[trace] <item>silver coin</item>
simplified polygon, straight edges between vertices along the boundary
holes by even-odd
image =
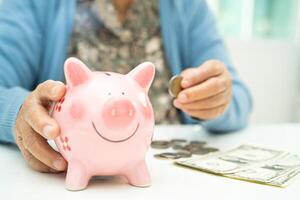
[[[209,153],[218,151],[218,150],[217,148],[207,147],[202,147],[204,148],[199,148],[194,150],[193,152],[192,150],[192,154],[199,155],[204,155]]]
[[[208,142],[205,141],[193,140],[194,141],[190,141],[191,146],[192,145],[196,145],[194,144],[199,145],[204,145]]]
[[[162,159],[177,159],[181,158],[180,155],[176,154],[178,153],[168,152],[163,152],[165,153],[155,154],[154,157]]]
[[[184,148],[184,146],[180,144],[175,144],[171,147],[175,150],[183,150]]]
[[[193,156],[192,155],[192,153],[187,151],[178,151],[175,153],[181,157],[179,158],[185,158]]]
[[[185,150],[192,152],[197,150],[202,147],[201,145],[197,145],[193,144],[195,145],[189,144],[187,145],[186,145],[182,148]]]
[[[186,140],[182,139],[173,139],[170,141],[172,145],[173,150],[174,149],[182,149],[183,148],[183,144],[184,145],[188,142]]]
[[[176,98],[179,93],[183,88],[181,86],[181,82],[183,78],[183,77],[179,75],[176,75],[172,77],[169,82],[169,90],[168,90],[170,95],[175,98]]]
[[[155,149],[166,149],[170,147],[171,146],[171,142],[166,140],[155,140],[151,142],[151,147]]]
[[[172,139],[171,142],[171,143],[175,144],[173,143],[185,143],[188,141],[184,139]]]

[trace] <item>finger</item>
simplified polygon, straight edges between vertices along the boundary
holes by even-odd
[[[176,98],[173,102],[175,107],[185,109],[192,110],[211,109],[222,105],[226,105],[230,100],[231,96],[230,94],[230,90],[227,90],[211,97],[206,98],[202,100],[197,101],[190,103],[180,103]]]
[[[44,138],[38,134],[34,132],[35,131],[28,126],[25,126],[24,131],[27,134],[22,136],[23,138],[23,144],[26,149],[36,158],[46,165],[50,167],[59,171],[63,171],[66,169],[67,165],[66,161],[64,159],[60,154],[50,147],[50,146]]]
[[[230,81],[223,77],[216,77],[209,79],[202,83],[183,90],[179,93],[178,98],[177,98],[180,103],[187,103],[195,101],[204,99],[215,95],[220,93],[224,91],[228,88],[230,87]]]
[[[211,120],[215,118],[217,117],[215,116],[219,116],[224,113],[227,107],[226,105],[221,105],[221,106],[214,108],[210,109],[196,110],[183,110],[183,111],[192,116],[203,120]]]
[[[32,106],[28,106],[28,108],[25,112],[25,120],[34,130],[34,131],[38,133],[47,139],[53,139],[59,136],[60,132],[59,126],[55,120],[51,117],[50,117],[48,112],[40,103],[36,102],[32,102]]]
[[[50,167],[44,164],[40,161],[35,158],[23,145],[22,142],[23,142],[21,137],[19,135],[16,139],[16,141],[17,145],[21,152],[21,153],[26,161],[27,161],[28,165],[35,170],[41,172],[48,172],[53,171]]]
[[[66,91],[66,89],[65,85],[61,82],[57,81],[49,80],[38,85],[36,89],[34,90],[34,94],[37,99],[43,101],[57,101],[61,99],[64,95]]]
[[[194,74],[196,70],[197,72],[198,68],[196,67],[192,67],[188,68],[184,70],[181,72],[181,76],[185,77],[189,77],[192,76],[193,72]]]
[[[50,167],[46,165],[37,159],[27,150],[23,148],[21,151],[22,154],[25,159],[30,167],[36,171],[43,172],[50,172],[52,171]]]
[[[181,83],[181,84],[183,88],[187,88],[200,83],[204,82],[204,81],[209,79],[209,78],[217,76],[221,74],[225,71],[225,67],[224,64],[219,61],[215,60],[211,60],[204,63],[199,67],[195,68],[192,68],[188,70],[186,70],[182,73],[183,79]]]

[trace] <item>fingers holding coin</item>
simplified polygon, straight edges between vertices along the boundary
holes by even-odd
[[[228,106],[232,96],[232,83],[231,76],[228,70],[224,64],[219,61],[212,60],[206,62],[202,65],[196,68],[189,68],[185,70],[178,76],[173,77],[170,81],[169,90],[170,94],[175,98],[173,103],[176,108],[180,109],[185,112],[191,116],[201,119],[207,120],[214,119],[223,114],[226,110]]]

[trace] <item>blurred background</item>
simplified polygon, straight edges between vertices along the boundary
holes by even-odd
[[[299,55],[300,27],[300,0],[242,0],[238,1],[234,0],[207,0],[217,19],[219,29],[225,40],[234,64],[243,80],[247,83],[251,90],[254,100],[254,111],[251,118],[251,122],[256,123],[273,123],[300,122],[300,63]]]

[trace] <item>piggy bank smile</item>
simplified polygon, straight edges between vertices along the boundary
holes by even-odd
[[[107,137],[101,134],[100,131],[98,131],[94,123],[92,121],[92,125],[96,133],[103,139],[109,142],[115,143],[124,142],[128,140],[134,136],[138,130],[139,126],[139,122],[136,126],[135,130],[128,136],[124,138],[118,139],[117,140],[115,139],[108,138],[110,137],[108,135]]]

